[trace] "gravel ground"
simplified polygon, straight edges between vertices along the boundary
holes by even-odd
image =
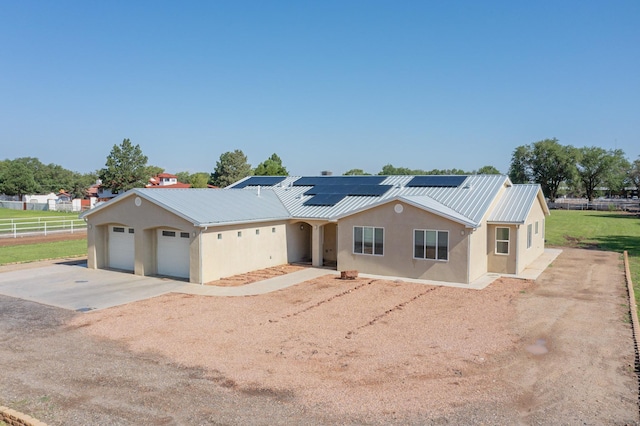
[[[0,365],[4,366],[0,383],[0,403],[53,424],[593,424],[638,424],[638,385],[619,254],[567,248],[537,282],[503,279],[480,291],[366,279],[342,282],[331,275],[267,295],[232,298],[170,295],[83,315],[0,296]]]

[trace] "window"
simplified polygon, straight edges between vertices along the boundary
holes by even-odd
[[[509,254],[509,247],[510,229],[503,227],[496,227],[496,248],[495,250],[496,254]]]
[[[134,234],[134,230],[133,228],[129,228],[128,231],[129,234]]]
[[[539,232],[539,223],[537,220],[535,223],[535,234],[537,235]]]
[[[188,232],[181,232],[180,235],[181,238],[189,238],[190,236]]]
[[[118,233],[123,233],[125,232],[125,228],[121,227],[114,227],[113,230],[113,232]]]
[[[259,235],[260,234],[260,230],[258,229],[256,229],[255,232],[256,235]]]
[[[414,230],[414,258],[422,259],[426,259],[448,261],[448,231],[424,230]]]
[[[271,231],[273,232],[271,233],[276,233],[276,228],[274,227],[272,227]]]
[[[162,236],[170,237],[174,237],[176,236],[176,232],[174,231],[162,231]]]
[[[237,234],[238,237],[242,237],[242,231],[238,231]]]
[[[532,224],[528,224],[530,225],[527,225],[527,249],[531,248],[532,244]]]
[[[354,227],[354,253],[358,254],[379,255],[383,255],[384,237],[384,232],[383,228],[365,227]]]
[[[217,235],[217,239],[220,240],[222,239],[222,233],[218,233]]]

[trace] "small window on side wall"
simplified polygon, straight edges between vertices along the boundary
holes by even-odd
[[[510,242],[510,229],[506,227],[496,227],[496,242],[495,253],[498,254],[508,255],[510,247],[509,248]]]

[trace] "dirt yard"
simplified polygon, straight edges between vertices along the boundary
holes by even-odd
[[[169,295],[110,309],[79,314],[0,296],[0,403],[35,416],[51,424],[551,424],[638,424],[638,382],[634,370],[634,352],[619,254],[567,248],[536,282],[503,279],[480,291],[365,279],[344,281],[328,276],[267,295],[234,298]]]

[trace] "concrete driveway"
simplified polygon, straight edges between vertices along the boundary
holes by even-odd
[[[154,297],[189,286],[187,283],[169,279],[139,276],[114,271],[86,269],[86,263],[69,262],[71,263],[58,263],[42,267],[4,272],[0,273],[0,294],[76,311],[85,311],[105,308]]]

